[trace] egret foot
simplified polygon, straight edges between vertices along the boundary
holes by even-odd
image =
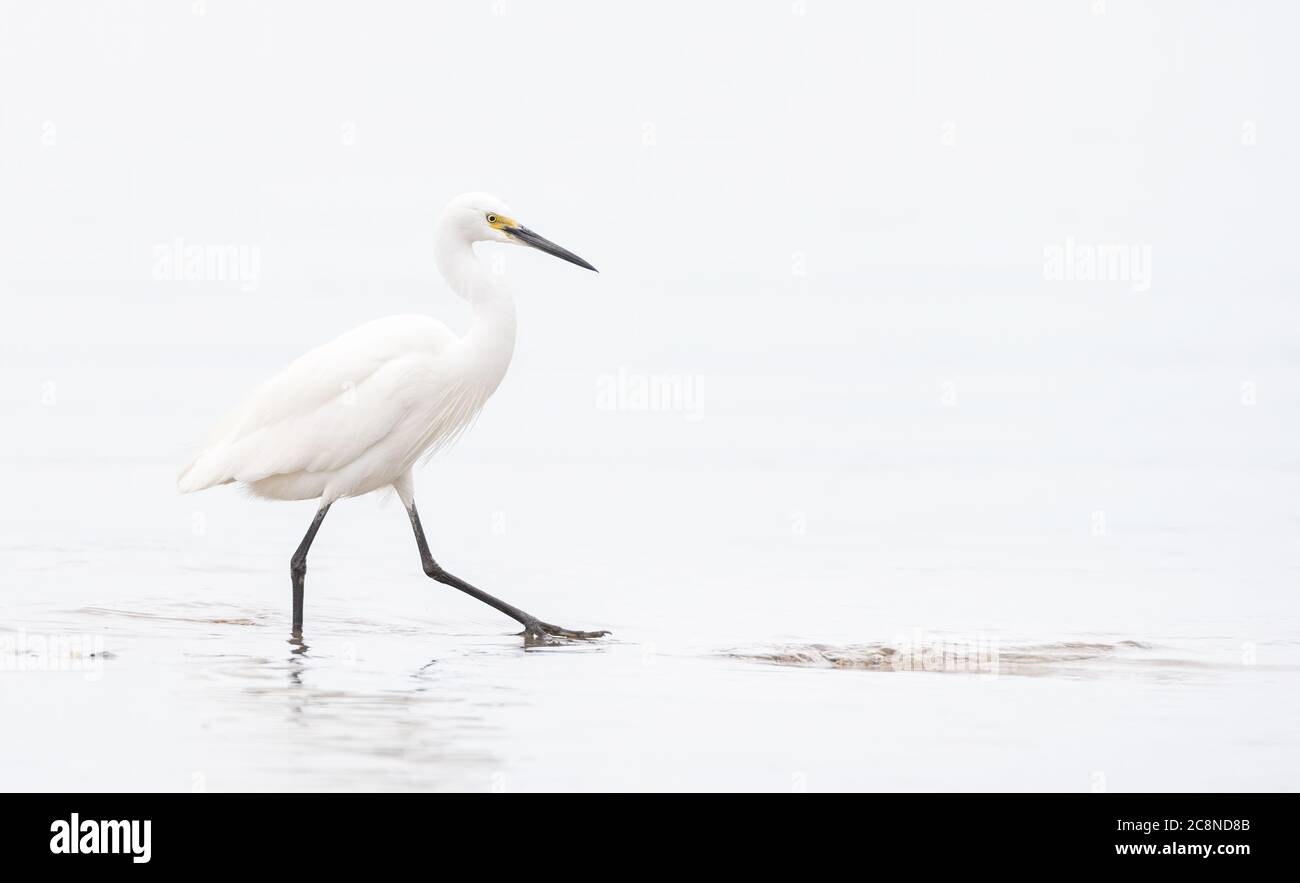
[[[533,621],[526,626],[524,632],[518,633],[524,637],[526,646],[540,646],[560,644],[567,640],[594,640],[611,634],[608,630],[590,631],[584,631],[572,630],[539,621]]]

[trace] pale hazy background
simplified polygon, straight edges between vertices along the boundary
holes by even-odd
[[[107,635],[104,678],[0,672],[7,734],[0,784],[12,787],[220,787],[1061,788],[1297,788],[1300,529],[1300,162],[1300,9],[1290,2],[1008,2],[458,3],[0,2],[0,488],[0,628]],[[375,498],[335,506],[313,551],[306,605],[318,655],[287,661],[288,561],[314,506],[250,503],[228,488],[179,498],[173,476],[219,413],[298,353],[372,317],[426,309],[462,328],[467,314],[431,264],[432,219],[452,194],[481,188],[507,199],[521,220],[597,265],[599,276],[520,249],[496,252],[517,288],[520,331],[514,366],[472,433],[416,478],[435,553],[452,570],[553,622],[615,628],[617,642],[590,653],[521,655],[499,616],[423,579],[401,507]],[[1175,679],[976,679],[779,668],[717,658],[732,647],[884,642],[919,629],[1036,646],[1133,641],[1200,674]],[[464,677],[419,686],[467,704],[466,714],[375,720],[338,696],[397,697],[431,655]],[[1114,245],[1151,263],[1143,277],[1054,280],[1046,258],[1066,246]],[[245,270],[177,279],[167,260],[178,246],[238,255]],[[309,727],[257,687],[266,661],[279,691],[309,690],[327,714]],[[482,767],[418,753],[433,734],[483,753]],[[94,721],[106,751],[135,761],[106,765],[67,721]],[[304,766],[261,770],[271,743]],[[644,408],[636,390],[658,385],[674,395]],[[263,728],[283,711],[301,742]]]

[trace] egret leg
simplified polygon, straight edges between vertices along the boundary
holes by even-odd
[[[443,569],[432,556],[415,506],[412,502],[407,509],[420,553],[424,572],[437,581],[457,589],[487,604],[515,620],[524,626],[523,634],[526,643],[554,643],[554,638],[564,638],[590,640],[610,634],[606,630],[588,632],[568,629],[543,622],[527,613],[477,588]]]
[[[300,637],[302,631],[306,562],[308,551],[327,512],[332,504],[327,502],[319,509],[299,546],[291,559],[291,573],[293,598],[292,617],[292,629],[294,637]]]

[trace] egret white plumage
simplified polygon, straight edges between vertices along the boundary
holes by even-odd
[[[237,482],[259,497],[280,500],[320,499],[319,509],[291,560],[294,635],[301,637],[307,553],[332,503],[392,486],[408,512],[426,575],[487,603],[523,625],[526,640],[543,643],[556,638],[592,639],[608,633],[570,630],[546,623],[448,573],[432,558],[414,501],[413,466],[452,441],[469,425],[502,380],[512,357],[516,328],[514,301],[503,275],[486,273],[472,247],[478,241],[523,244],[594,271],[589,263],[520,224],[502,201],[479,192],[453,198],[437,220],[434,241],[436,266],[449,286],[471,304],[474,319],[463,337],[429,315],[402,315],[371,321],[300,357],[263,385],[221,422],[203,449],[177,478],[181,493]]]

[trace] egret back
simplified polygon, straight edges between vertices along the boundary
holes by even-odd
[[[369,455],[369,472],[394,470],[389,482],[410,465],[397,462],[405,459],[422,412],[457,386],[457,336],[438,320],[422,315],[403,315],[373,321],[303,355],[260,387],[220,423],[204,448],[177,478],[180,491],[187,492],[236,481],[252,486],[271,476],[304,473],[324,479]],[[308,487],[321,482],[298,481]]]

